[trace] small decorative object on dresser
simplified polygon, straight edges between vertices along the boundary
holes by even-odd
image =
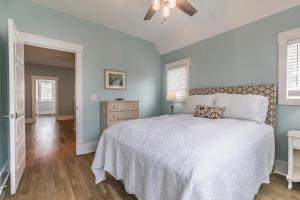
[[[292,130],[287,133],[288,138],[288,175],[286,176],[288,183],[288,188],[291,189],[292,189],[292,182],[300,182],[300,131],[297,131]]]
[[[133,119],[137,119],[139,116],[139,101],[102,101],[104,102],[100,102],[101,114],[101,133],[107,128],[117,123]]]
[[[175,91],[171,91],[167,93],[167,98],[166,98],[168,102],[170,102],[171,111],[170,115],[173,115],[174,113],[174,103],[176,100],[176,92]]]
[[[105,89],[112,89],[121,90],[125,90],[127,86],[127,81],[126,72],[124,71],[113,70],[105,69]]]

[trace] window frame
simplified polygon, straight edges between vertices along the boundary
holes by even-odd
[[[291,41],[295,41],[300,40],[300,28],[296,28],[298,29],[295,29],[284,32],[278,34],[279,54],[279,59],[278,80],[278,90],[279,98],[278,96],[279,104],[284,105],[300,105],[300,97],[298,98],[288,98],[287,79],[287,55],[288,45],[289,45]]]
[[[56,91],[55,93],[56,87],[55,89],[56,85],[55,87],[56,80],[42,79],[36,81],[38,81],[38,88],[37,86],[38,92],[38,97],[37,102],[52,102],[56,100]],[[41,82],[44,82],[42,81],[48,82],[46,81],[51,81],[52,83],[52,99],[42,99],[41,96],[42,98],[41,93]]]
[[[184,99],[178,99],[174,102],[185,102],[187,97],[189,96],[190,84],[190,58],[186,58],[186,59],[179,60],[171,63],[165,64],[165,101],[167,101],[168,85],[168,71],[172,69],[179,68],[182,66],[186,66],[187,68],[187,91],[186,98]]]

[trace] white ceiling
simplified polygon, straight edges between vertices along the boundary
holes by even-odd
[[[171,10],[171,15],[165,24],[161,24],[161,13],[156,13],[152,20],[148,21],[143,21],[146,12],[152,0],[59,0],[31,0],[31,1],[62,12],[102,25],[106,26],[119,31],[153,42],[161,54],[166,53],[218,34],[257,20],[286,9],[300,5],[300,0],[188,0],[198,11],[193,17],[188,16],[176,8]]]
[[[45,48],[37,47],[29,45],[25,45],[24,48],[24,59],[26,64],[33,64],[46,66],[55,67],[71,68],[75,68],[75,54],[73,53],[66,52],[55,50]]]

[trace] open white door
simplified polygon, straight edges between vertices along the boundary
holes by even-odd
[[[25,108],[24,67],[24,44],[23,44],[13,20],[9,19],[8,22],[9,46],[9,78],[10,120],[10,166],[11,194],[15,194],[25,168]]]

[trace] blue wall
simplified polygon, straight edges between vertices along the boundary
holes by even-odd
[[[8,128],[9,122],[8,118],[3,118],[3,115],[7,115],[8,113],[8,89],[7,80],[8,82],[7,75],[8,74],[7,67],[7,32],[6,28],[7,26],[7,22],[5,14],[6,13],[5,9],[6,3],[2,0],[0,0],[0,171],[8,159],[8,152],[9,146],[8,139],[9,141],[8,134]]]
[[[278,54],[277,33],[300,27],[300,6],[298,6],[236,29],[196,43],[186,47],[164,55],[162,57],[162,69],[163,79],[161,83],[165,83],[164,76],[164,65],[168,63],[189,57],[191,58],[191,88],[204,87],[231,86],[253,84],[273,83],[278,84]],[[300,129],[300,106],[278,106],[278,115],[276,134],[276,158],[280,160],[287,160],[287,139],[286,134],[289,129]],[[163,84],[162,89],[162,112],[165,113],[169,112],[169,107],[165,101],[165,85]],[[179,111],[183,105],[177,104],[177,111]]]

